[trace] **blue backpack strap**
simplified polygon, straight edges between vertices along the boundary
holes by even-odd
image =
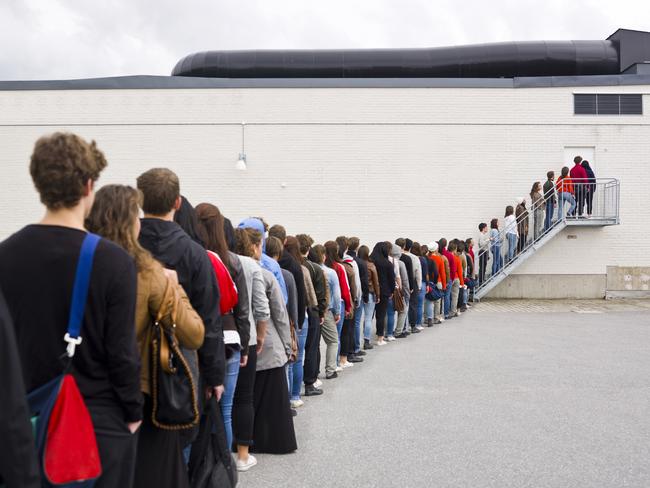
[[[95,234],[88,233],[84,239],[77,264],[68,327],[64,340],[68,343],[67,350],[68,358],[74,355],[75,347],[81,343],[81,339],[80,335],[87,298],[90,279],[95,251],[101,237]]]

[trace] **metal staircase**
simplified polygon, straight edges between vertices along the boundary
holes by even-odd
[[[480,250],[478,262],[484,253],[490,253],[492,261],[488,261],[488,271],[491,271],[495,252],[499,252],[502,258],[503,265],[491,274],[486,272],[486,279],[474,289],[474,300],[477,301],[483,298],[517,268],[535,254],[536,251],[550,241],[566,227],[572,226],[581,227],[599,227],[619,224],[620,181],[616,179],[597,178],[588,182],[578,183],[573,180],[576,195],[580,191],[592,193],[592,212],[590,216],[586,217],[587,206],[585,204],[585,218],[567,214],[570,209],[570,201],[560,200],[560,196],[554,187],[526,213],[521,215],[516,221],[517,227],[528,218],[529,236],[532,235],[511,260],[506,261],[508,248],[507,235],[509,229],[503,229],[491,240],[489,248]],[[554,196],[557,200],[557,205],[553,211],[553,220],[548,229],[535,233],[535,213],[541,214],[543,220],[546,206],[546,198]],[[494,243],[500,243],[498,250]]]

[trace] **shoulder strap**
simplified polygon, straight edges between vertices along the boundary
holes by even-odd
[[[90,279],[95,251],[101,237],[95,234],[88,233],[84,239],[78,260],[77,265],[74,285],[67,333],[63,339],[68,343],[67,349],[67,353],[70,358],[74,355],[75,346],[81,343],[81,339],[80,335],[87,298]]]

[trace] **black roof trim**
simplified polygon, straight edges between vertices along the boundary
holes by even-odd
[[[326,78],[254,79],[236,79],[141,75],[117,77],[65,80],[0,81],[0,91],[63,90],[110,90],[133,89],[185,89],[232,88],[525,88],[548,87],[613,86],[650,85],[650,75],[638,74],[604,75],[548,77],[494,78]]]

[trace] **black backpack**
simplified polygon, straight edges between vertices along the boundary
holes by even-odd
[[[198,436],[192,446],[189,464],[190,488],[235,488],[238,480],[235,462],[227,443],[225,429],[220,409],[214,396],[206,402],[200,424]]]

